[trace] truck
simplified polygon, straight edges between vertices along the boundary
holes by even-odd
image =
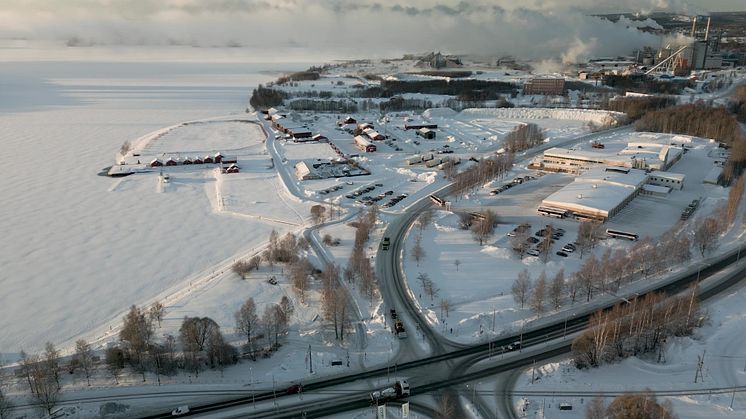
[[[381,248],[383,251],[387,251],[389,249],[390,245],[390,238],[388,237],[384,237],[381,243]]]
[[[377,404],[406,397],[410,395],[410,387],[406,380],[397,380],[393,386],[385,388],[381,390],[377,390],[371,393],[371,399],[373,403]]]
[[[394,333],[396,334],[398,338],[403,339],[408,337],[402,322],[398,319],[396,319],[393,328]]]

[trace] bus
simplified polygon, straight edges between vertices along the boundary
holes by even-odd
[[[568,211],[563,209],[562,209],[541,206],[537,209],[539,214],[545,216],[557,218],[564,218],[568,215]]]
[[[607,229],[606,232],[607,235],[612,238],[619,238],[626,239],[632,241],[637,241],[639,237],[638,236],[637,234],[617,230]]]
[[[430,195],[430,198],[433,202],[435,204],[442,207],[445,206],[445,201],[441,198],[435,195]]]

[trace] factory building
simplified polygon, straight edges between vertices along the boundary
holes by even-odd
[[[603,222],[615,215],[637,196],[641,192],[648,179],[648,175],[643,170],[614,167],[597,167],[576,178],[573,182],[552,194],[542,201],[542,207],[559,209],[569,211],[576,219]]]
[[[523,91],[524,95],[565,95],[567,91],[564,79],[556,78],[535,78],[527,81],[524,85]]]

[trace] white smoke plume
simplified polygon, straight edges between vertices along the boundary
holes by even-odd
[[[416,0],[242,0],[68,0],[4,0],[0,5],[0,38],[19,38],[64,41],[71,45],[189,45],[197,47],[228,46],[286,48],[304,48],[356,57],[373,56],[391,56],[403,53],[437,50],[450,53],[467,53],[485,55],[509,55],[537,59],[555,57],[565,62],[574,62],[591,55],[621,55],[646,45],[659,46],[660,39],[637,29],[641,23],[625,19],[615,22],[588,15],[594,11],[609,9],[632,11],[660,9],[671,10],[685,6],[671,0],[624,0],[620,1],[576,0],[526,0],[519,3],[509,0],[438,0],[434,1]],[[647,25],[655,25],[653,21],[643,21]]]

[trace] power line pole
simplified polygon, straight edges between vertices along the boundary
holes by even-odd
[[[699,356],[698,357],[697,369],[695,373],[695,378],[694,382],[696,383],[698,382],[698,378],[702,378],[702,382],[704,380],[703,373],[704,358],[705,356],[706,350],[704,350],[702,356],[697,355]]]
[[[531,384],[534,384],[535,380],[535,360],[533,360],[532,367],[532,377]]]
[[[313,374],[312,357],[311,349],[311,345],[309,343],[308,349],[308,353],[310,370],[310,374]]]

